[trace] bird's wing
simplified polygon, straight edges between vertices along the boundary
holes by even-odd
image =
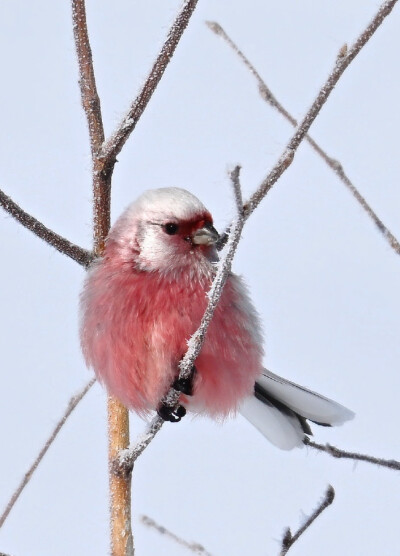
[[[246,399],[239,409],[242,415],[247,419],[268,439],[279,448],[288,450],[298,446],[303,446],[304,434],[312,434],[306,419],[320,425],[327,426],[339,425],[354,417],[354,413],[345,407],[330,399],[316,393],[276,375],[265,369],[262,374],[256,382],[254,395]]]
[[[269,393],[272,397],[281,402],[301,416],[318,424],[330,426],[340,425],[354,417],[354,413],[350,410],[338,403],[332,400],[285,379],[265,369],[257,382],[258,384]]]

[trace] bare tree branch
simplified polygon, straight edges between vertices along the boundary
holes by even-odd
[[[198,0],[186,0],[169,33],[166,41],[155,63],[145,84],[118,128],[108,141],[104,142],[104,133],[101,114],[100,102],[97,92],[86,22],[85,4],[84,0],[72,0],[74,33],[78,58],[82,101],[89,127],[93,167],[93,220],[94,254],[101,257],[110,226],[111,181],[117,156],[142,115],[170,60],[196,6]],[[117,468],[115,461],[120,451],[126,449],[129,444],[129,417],[127,409],[115,398],[108,397],[108,445],[110,496],[111,551],[114,556],[133,554],[133,540],[131,528],[131,468]]]
[[[92,176],[93,200],[93,228],[94,252],[96,256],[100,256],[104,253],[105,242],[110,226],[111,181],[116,159],[111,160],[102,158],[99,154],[104,144],[104,129],[102,120],[100,100],[97,92],[90,43],[87,30],[85,0],[72,0],[72,11],[74,34],[79,67],[80,84],[82,103],[87,119],[89,130],[93,169]],[[110,536],[111,552],[113,556],[127,556],[133,554],[133,539],[131,527],[131,473],[115,474],[112,463],[118,453],[129,445],[129,417],[127,409],[116,399],[110,396],[107,403],[108,417],[108,451],[109,473],[110,509]]]
[[[307,437],[305,437],[304,444],[310,447],[328,454],[335,458],[342,459],[350,459],[354,461],[361,461],[373,464],[390,469],[395,470],[400,470],[400,461],[394,460],[388,460],[354,452],[346,451],[330,445],[329,444],[323,445],[312,441]]]
[[[94,72],[91,48],[88,35],[86,19],[85,0],[72,0],[72,6],[73,28],[76,50],[78,58],[80,80],[79,80],[82,104],[87,119],[89,131],[92,157],[96,156],[104,141],[104,131],[101,112],[101,105],[97,90]]]
[[[196,7],[198,0],[185,0],[183,5],[172,26],[169,31],[167,38],[141,90],[117,128],[109,139],[104,143],[101,153],[101,157],[111,163],[115,160],[129,136],[136,126],[163,75],[166,68],[172,57],[184,31],[185,30]]]
[[[336,62],[336,66],[298,127],[279,160],[243,208],[241,213],[231,226],[227,243],[227,250],[225,255],[220,261],[218,269],[210,290],[208,294],[209,302],[199,327],[188,342],[188,350],[179,364],[179,378],[183,379],[189,377],[191,370],[204,342],[207,329],[223,291],[223,287],[231,269],[232,261],[238,245],[245,222],[268,192],[291,163],[294,157],[295,152],[305,137],[310,127],[344,71],[373,34],[392,9],[398,0],[386,0],[379,9],[375,17],[348,52],[343,52]],[[145,435],[139,439],[138,443],[121,452],[111,465],[122,472],[130,472],[135,461],[148,445],[160,429],[162,425],[162,419],[156,417],[151,423]],[[171,388],[164,399],[164,403],[172,408],[177,406],[180,393]],[[236,192],[240,190],[238,166],[231,175],[234,184],[235,200],[237,201]]]
[[[74,244],[51,230],[45,226],[35,218],[27,213],[0,189],[0,206],[16,220],[29,230],[61,253],[66,255],[86,268],[94,258],[92,253]]]
[[[400,244],[397,239],[377,215],[352,182],[345,172],[341,163],[337,160],[327,154],[316,142],[312,137],[307,134],[305,139],[310,145],[321,157],[350,191],[354,197],[370,217],[396,253],[400,255]],[[299,124],[296,120],[285,108],[279,101],[265,82],[252,64],[219,24],[215,22],[206,22],[207,25],[213,32],[222,37],[238,56],[253,75],[257,81],[260,94],[262,98],[280,113],[294,128]],[[347,55],[347,47],[340,50],[340,59]]]
[[[96,381],[93,377],[80,392],[73,396],[71,398],[63,415],[54,428],[52,432],[41,449],[38,455],[24,476],[22,480],[12,496],[0,517],[0,528],[1,528],[10,512],[24,489],[29,482],[48,450],[53,443],[60,431],[75,408],[84,397]]]
[[[142,515],[141,518],[142,523],[148,527],[153,528],[161,534],[173,540],[178,544],[186,548],[192,552],[199,555],[206,556],[212,556],[201,544],[194,542],[189,542],[173,533],[163,526],[159,525],[156,521],[146,515]]]
[[[303,119],[297,127],[280,158],[252,196],[246,204],[244,208],[246,218],[250,215],[270,190],[283,173],[292,162],[296,151],[302,141],[333,90],[334,87],[345,70],[372,36],[392,10],[398,0],[387,0],[380,7],[377,13],[371,22],[349,50],[337,59],[335,67],[320,90],[315,100]]]
[[[73,24],[80,74],[80,82],[82,102],[87,117],[91,142],[92,158],[104,142],[104,134],[100,109],[100,103],[97,93],[93,69],[91,51],[87,33],[85,9],[84,0],[72,0]],[[25,227],[62,253],[68,256],[86,268],[93,259],[94,255],[69,241],[46,227],[39,221],[27,213],[0,189],[0,205],[19,222]],[[99,190],[105,190],[109,198],[109,185],[106,179],[105,188],[102,183],[97,183],[96,199],[104,200]],[[101,211],[105,205],[109,207],[109,199],[107,203],[101,202]],[[95,171],[94,176],[100,173]],[[95,223],[100,219],[95,218]]]
[[[195,361],[203,345],[208,327],[211,321],[220,298],[227,278],[231,270],[232,263],[241,235],[245,220],[243,215],[239,215],[236,220],[232,223],[229,234],[225,255],[219,262],[215,277],[207,296],[209,300],[206,310],[203,316],[199,327],[188,341],[188,350],[182,359],[179,364],[180,373],[178,378],[183,379],[189,377]],[[157,416],[151,422],[145,434],[138,439],[128,450],[121,451],[114,464],[117,469],[120,468],[122,472],[129,472],[133,467],[134,463],[161,428],[163,424],[163,420]],[[176,407],[181,393],[171,388],[165,397],[163,401],[166,405],[172,408]],[[232,171],[236,181],[236,186],[240,191],[239,176],[239,166]]]
[[[297,532],[293,536],[289,527],[288,529],[287,529],[282,540],[282,548],[279,556],[285,556],[288,552],[291,547],[299,538],[311,525],[326,508],[331,505],[333,501],[335,496],[335,492],[332,486],[329,485],[325,494],[324,498],[315,510],[311,515],[306,521],[303,526],[299,528]]]

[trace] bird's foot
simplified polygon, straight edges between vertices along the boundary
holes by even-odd
[[[196,367],[193,365],[191,372],[187,378],[178,378],[173,382],[172,387],[176,390],[188,396],[193,396],[194,390],[194,380],[197,373]]]
[[[157,411],[158,415],[165,421],[174,422],[179,422],[186,414],[186,409],[182,405],[178,405],[178,406],[174,408],[169,406],[162,401]]]

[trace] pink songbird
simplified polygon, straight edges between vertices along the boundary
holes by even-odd
[[[198,327],[207,304],[207,294],[215,274],[218,259],[216,244],[219,238],[210,213],[196,197],[187,191],[179,188],[163,188],[147,191],[128,207],[113,226],[107,239],[104,256],[93,264],[88,273],[81,296],[81,345],[87,365],[93,368],[99,381],[128,408],[144,415],[155,409],[166,420],[177,421],[188,411],[220,419],[239,411],[274,444],[284,450],[303,445],[304,434],[312,434],[307,420],[326,426],[338,425],[353,417],[352,412],[335,402],[284,379],[263,368],[263,340],[259,319],[241,278],[232,273],[228,278],[191,376],[187,382],[178,380],[178,363],[187,350],[187,342]],[[173,414],[160,402],[172,384],[180,393],[180,404]]]

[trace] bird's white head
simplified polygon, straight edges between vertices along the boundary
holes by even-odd
[[[213,225],[211,214],[197,198],[188,191],[178,188],[161,188],[147,191],[128,207],[116,222],[110,232],[106,250],[117,251],[127,262],[132,261],[137,269],[143,271],[158,271],[165,275],[173,275],[185,269],[197,273],[209,272],[211,262],[217,260],[215,244],[219,236]]]

